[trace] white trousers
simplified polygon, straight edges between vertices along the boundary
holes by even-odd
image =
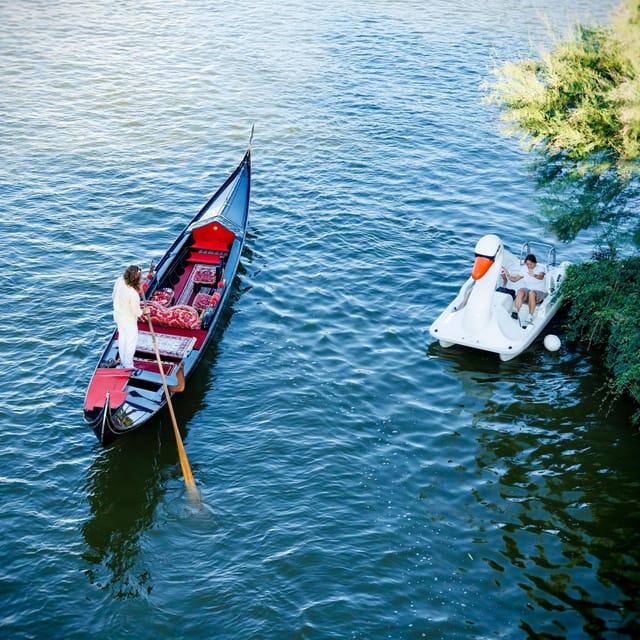
[[[138,334],[138,324],[118,324],[118,330],[119,334],[118,339],[119,350],[121,365],[126,368],[133,368],[134,366],[133,359],[137,344]]]

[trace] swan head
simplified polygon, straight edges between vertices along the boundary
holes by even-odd
[[[488,234],[479,239],[475,247],[475,260],[471,276],[475,282],[486,275],[490,269],[497,261],[503,250],[503,246],[502,242],[498,236],[494,234]]]

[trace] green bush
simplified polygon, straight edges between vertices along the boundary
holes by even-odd
[[[582,170],[600,171],[614,165],[622,172],[637,170],[640,156],[640,1],[629,0],[619,8],[610,27],[588,28],[579,25],[571,41],[557,43],[552,52],[542,52],[540,59],[531,59],[505,65],[494,71],[495,81],[488,85],[490,92],[488,100],[500,105],[507,134],[519,134],[525,146],[550,154],[562,153],[583,163]]]
[[[623,260],[607,259],[573,265],[569,269],[562,290],[564,298],[568,303],[566,336],[568,340],[580,340],[590,347],[604,347],[605,364],[612,374],[610,390],[615,398],[629,394],[640,406],[640,256]],[[634,415],[634,423],[640,424],[640,409]]]

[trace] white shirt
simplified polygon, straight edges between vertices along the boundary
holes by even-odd
[[[113,301],[113,315],[117,324],[129,325],[137,323],[138,318],[142,315],[142,311],[139,294],[131,287],[126,284],[122,275],[116,281],[114,285],[112,297]]]
[[[544,268],[540,265],[536,264],[533,270],[533,275],[529,275],[527,264],[520,265],[520,274],[522,277],[520,288],[525,288],[534,291],[538,291],[545,292],[546,290],[544,278],[540,279],[533,277],[534,274],[538,276],[545,273]]]

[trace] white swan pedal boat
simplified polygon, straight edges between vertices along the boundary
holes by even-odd
[[[553,317],[560,306],[559,286],[565,277],[569,262],[556,263],[556,251],[552,244],[531,240],[524,243],[519,258],[505,249],[502,241],[496,234],[482,236],[475,246],[475,262],[472,274],[462,286],[454,299],[429,328],[430,335],[438,340],[443,348],[460,345],[499,354],[501,360],[508,361],[522,353],[540,334]],[[514,296],[519,284],[508,281],[504,287],[501,274],[503,266],[511,273],[517,273],[526,256],[531,253],[535,255],[539,265],[544,268],[546,297],[536,308],[531,323],[525,321],[529,313],[527,301],[524,301],[516,319],[511,316],[514,309]]]

